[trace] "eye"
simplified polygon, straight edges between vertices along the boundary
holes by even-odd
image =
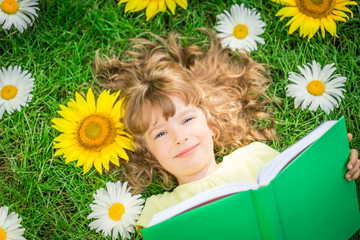
[[[163,131],[159,133],[158,133],[155,138],[156,139],[165,135],[167,133]]]
[[[184,124],[189,122],[195,118],[193,117],[190,117],[186,118],[183,122]]]

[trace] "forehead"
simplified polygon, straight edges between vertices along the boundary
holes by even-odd
[[[171,102],[171,109],[170,111],[169,107],[159,106],[153,106],[152,111],[151,109],[150,124],[149,128],[156,125],[161,122],[168,121],[169,118],[176,117],[176,116],[186,112],[196,110],[196,106],[189,104],[187,104],[184,98],[180,96],[176,95],[170,95],[169,98]]]

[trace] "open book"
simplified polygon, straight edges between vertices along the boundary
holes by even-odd
[[[268,163],[258,174],[257,183],[235,182],[219,186],[208,190],[160,212],[154,215],[147,228],[141,230],[144,239],[170,239],[189,239],[341,239],[347,239],[360,228],[360,215],[356,191],[355,182],[348,182],[344,177],[346,170],[346,165],[350,154],[344,117],[337,121],[327,121],[284,151]]]

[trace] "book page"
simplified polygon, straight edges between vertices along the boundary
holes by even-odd
[[[252,189],[257,189],[259,186],[256,184],[248,182],[233,182],[225,184],[210,189],[204,192],[198,194],[175,205],[157,213],[153,215],[151,221],[147,227],[149,227],[164,221],[186,211],[190,210],[201,205],[211,202],[223,197],[228,196],[235,193]]]
[[[303,151],[314,142],[318,139],[334,125],[338,121],[334,120],[324,122],[315,129],[298,141],[282,152],[262,168],[257,175],[257,181],[261,187],[269,184],[271,180],[275,178],[280,171]]]

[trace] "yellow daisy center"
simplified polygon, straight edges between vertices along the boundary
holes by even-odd
[[[248,34],[248,27],[246,25],[242,24],[239,24],[235,26],[233,30],[233,35],[238,39],[244,39]]]
[[[1,7],[2,11],[3,11],[8,14],[15,14],[18,10],[19,6],[16,0],[5,0],[1,3]]]
[[[314,81],[309,82],[307,86],[307,89],[309,93],[315,96],[319,96],[323,94],[325,90],[325,86],[322,81],[316,80],[312,80]]]
[[[76,133],[76,137],[81,146],[90,151],[98,151],[102,149],[113,142],[116,136],[116,128],[114,122],[108,117],[104,115],[98,114],[92,114],[83,119],[78,126],[77,132]]]
[[[309,16],[315,18],[321,18],[326,17],[330,15],[334,9],[336,2],[336,0],[295,0],[300,12],[301,12],[307,16]]]
[[[108,211],[109,216],[112,220],[116,221],[120,220],[122,216],[125,212],[125,208],[123,204],[119,203],[114,203],[109,209],[109,213]]]
[[[6,240],[6,234],[4,230],[0,227],[0,240]]]
[[[11,85],[7,85],[5,86],[1,89],[1,93],[0,94],[2,99],[9,100],[14,98],[17,94],[18,90],[15,86]]]

